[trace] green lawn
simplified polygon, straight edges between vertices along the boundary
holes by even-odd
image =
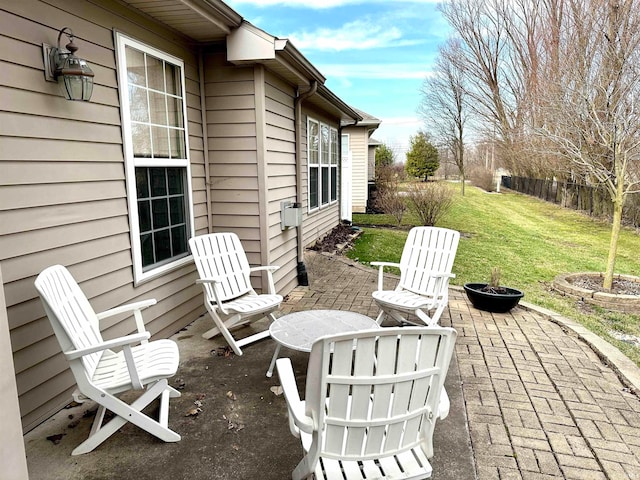
[[[467,185],[465,197],[457,196],[452,209],[437,225],[461,231],[461,239],[453,269],[457,277],[451,283],[459,285],[469,282],[487,282],[492,266],[499,266],[502,273],[501,283],[524,291],[526,301],[548,308],[579,322],[614,344],[640,366],[640,349],[610,336],[612,330],[640,337],[640,316],[608,312],[601,309],[582,306],[551,291],[550,285],[554,277],[560,273],[604,270],[609,244],[610,226],[607,222],[595,220],[582,214],[524,195],[513,193],[490,194]],[[372,261],[398,261],[407,234],[406,230],[375,228],[366,228],[375,225],[395,223],[391,216],[354,214],[353,223],[363,228],[364,232],[347,256],[366,264]],[[616,264],[616,273],[640,275],[640,235],[631,229],[622,229]],[[410,214],[403,219],[403,226],[408,227],[416,224],[416,217]]]

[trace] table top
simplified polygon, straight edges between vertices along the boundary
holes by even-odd
[[[376,321],[367,316],[358,313],[338,310],[308,310],[285,315],[275,320],[270,326],[269,330],[272,338],[280,344],[292,349],[305,352],[310,352],[313,343],[322,336],[376,328],[381,328]]]

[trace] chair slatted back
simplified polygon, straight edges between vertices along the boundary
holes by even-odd
[[[398,287],[420,294],[429,295],[435,294],[436,279],[429,274],[433,272],[451,273],[459,241],[459,231],[434,227],[414,227],[410,231],[404,246],[400,262],[401,268],[401,278]]]
[[[218,285],[220,298],[223,301],[232,299],[253,291],[250,280],[250,266],[239,238],[234,232],[224,232],[198,236],[191,238],[189,243],[200,278],[222,277],[223,281]],[[205,284],[205,288],[209,301],[215,301],[212,284]]]
[[[321,372],[318,376],[307,376],[306,404],[307,414],[317,418],[320,427],[314,440],[315,455],[342,460],[365,460],[398,453],[426,443],[432,448],[432,434],[439,401],[457,333],[452,328],[430,327],[403,327],[371,330],[322,338],[313,345],[308,372]]]
[[[54,265],[41,272],[34,283],[43,302],[44,307],[63,352],[93,346],[103,341],[99,326],[99,322],[94,311],[86,297],[67,269],[60,265]],[[92,378],[101,356],[101,351],[81,358],[88,378]]]

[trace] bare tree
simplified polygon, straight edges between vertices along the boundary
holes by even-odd
[[[464,158],[465,132],[465,126],[467,117],[466,90],[464,83],[464,74],[460,67],[462,54],[459,42],[452,39],[440,49],[433,75],[425,80],[421,90],[422,98],[418,111],[435,136],[436,141],[445,147],[452,155],[461,177],[461,192],[464,196],[466,175]]]
[[[470,100],[469,104],[480,121],[483,136],[495,138],[504,166],[514,171],[529,171],[541,167],[536,158],[529,155],[528,138],[531,128],[539,122],[537,98],[542,79],[548,78],[554,67],[558,69],[557,43],[562,19],[562,0],[449,0],[441,6],[442,13],[452,26],[460,42],[461,55],[458,55],[458,68],[464,73],[466,90]]]
[[[561,41],[562,69],[561,80],[546,88],[544,111],[545,115],[544,124],[536,130],[555,153],[565,159],[568,173],[604,187],[608,193],[613,206],[612,230],[603,288],[611,289],[623,209],[627,195],[640,192],[640,43],[640,0],[592,0],[588,2],[577,0],[567,0],[568,36]]]

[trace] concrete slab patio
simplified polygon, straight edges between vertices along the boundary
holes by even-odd
[[[581,329],[551,312],[520,307],[507,314],[491,314],[472,309],[461,290],[453,288],[441,324],[458,329],[456,352],[446,384],[452,402],[451,415],[436,425],[433,479],[640,479],[640,401],[634,392],[640,385],[640,371],[601,339],[586,338],[598,352],[579,335]],[[91,406],[86,404],[65,410],[24,436],[31,480],[60,478],[69,479],[287,479],[301,456],[298,440],[289,433],[284,399],[271,390],[278,385],[277,377],[264,377],[274,346],[269,339],[246,348],[243,357],[218,355],[224,345],[219,339],[205,340],[199,336],[211,325],[204,317],[174,336],[180,347],[182,364],[171,384],[182,388],[182,397],[173,400],[169,425],[183,436],[179,443],[164,444],[129,423],[92,453],[72,458],[69,452],[86,437],[92,420]],[[282,314],[307,309],[342,309],[374,316],[378,313],[370,296],[376,285],[376,272],[340,257],[308,252],[306,260],[311,285],[291,292],[282,307]],[[283,354],[292,357],[299,384],[304,384],[307,354],[283,350]],[[257,322],[255,329],[266,328],[266,322]],[[196,416],[187,414],[199,406],[201,410]]]

